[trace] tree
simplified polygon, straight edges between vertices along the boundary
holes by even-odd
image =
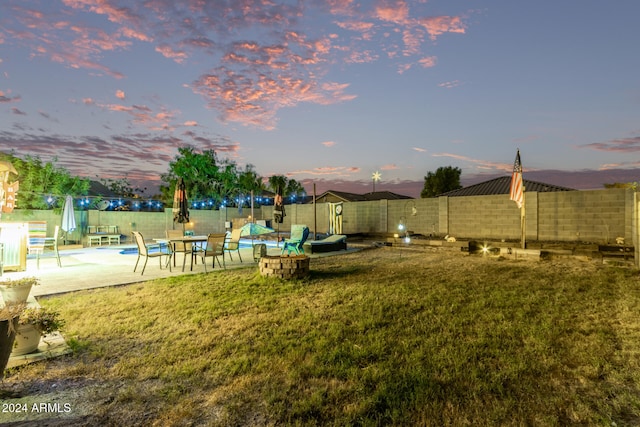
[[[141,198],[141,194],[147,189],[136,188],[132,187],[126,175],[124,178],[116,179],[105,178],[99,181],[108,188],[115,194],[124,198]]]
[[[264,188],[264,185],[260,176],[256,173],[255,168],[252,164],[247,164],[244,170],[240,172],[237,177],[237,188],[238,192],[237,196],[243,200],[247,200],[246,196],[250,195],[252,191],[255,195],[261,193]]]
[[[615,188],[629,188],[635,190],[637,190],[638,186],[638,182],[632,182],[630,183],[606,183],[604,184],[604,188],[608,189]]]
[[[293,197],[294,199],[297,197],[304,196],[306,192],[304,188],[301,183],[293,179],[289,179],[286,186],[285,190],[285,194],[289,197]]]
[[[221,202],[220,191],[229,186],[227,182],[229,173],[235,177],[235,163],[229,172],[223,162],[219,164],[214,150],[205,150],[197,153],[193,147],[188,146],[179,148],[175,159],[169,163],[169,172],[160,176],[166,184],[160,187],[165,203],[172,203],[175,186],[179,177],[184,179],[189,200],[206,199],[212,199]],[[221,166],[225,167],[221,171]]]
[[[268,178],[268,183],[269,187],[274,193],[279,194],[285,196],[284,192],[285,192],[287,184],[288,179],[283,175],[274,175]]]
[[[259,176],[255,170],[255,167],[251,164],[246,164],[245,169],[239,172],[237,182],[239,191],[243,193],[258,192],[262,191],[264,186],[262,182],[262,178]]]
[[[268,178],[269,187],[273,192],[282,195],[284,198],[292,196],[300,196],[305,194],[305,190],[301,183],[293,179],[289,179],[283,175],[275,175]]]
[[[21,183],[17,198],[17,207],[21,209],[47,209],[53,207],[61,207],[65,196],[68,194],[74,197],[87,195],[90,186],[89,179],[72,176],[69,171],[56,165],[57,159],[55,158],[50,162],[44,162],[37,156],[26,156],[22,159],[10,154],[0,153],[0,159],[11,162],[18,172],[17,180]]]
[[[425,180],[424,187],[421,193],[421,198],[437,197],[440,194],[462,188],[460,181],[461,169],[456,167],[448,166],[446,167],[439,167],[435,173],[429,172],[424,178]]]

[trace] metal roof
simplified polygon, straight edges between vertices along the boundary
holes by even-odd
[[[388,191],[380,191],[361,194],[352,193],[332,190],[329,190],[316,197],[317,200],[330,194],[346,202],[365,201],[389,200],[406,199],[411,199],[411,197],[409,196],[402,195]]]
[[[446,196],[450,197],[467,196],[493,195],[506,194],[510,194],[511,176],[500,177],[487,181],[459,189],[440,194],[439,196]],[[568,191],[578,191],[570,188],[523,179],[524,186],[526,192],[545,192]]]

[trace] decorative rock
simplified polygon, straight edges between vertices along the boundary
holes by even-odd
[[[307,277],[309,273],[309,258],[305,255],[297,255],[295,256],[265,256],[260,258],[259,265],[260,274],[264,277],[274,277],[282,279],[294,279]]]

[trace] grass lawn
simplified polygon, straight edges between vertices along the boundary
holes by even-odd
[[[557,262],[510,261],[436,250],[411,251],[381,248],[353,254],[311,260],[311,278],[289,282],[263,279],[254,268],[168,278],[125,287],[80,292],[40,301],[42,305],[60,311],[67,324],[64,332],[74,354],[8,371],[2,387],[6,403],[30,405],[40,402],[67,404],[57,413],[0,413],[0,420],[65,419],[65,425],[200,425],[223,426],[266,425],[404,426],[425,425],[640,425],[640,283],[637,271],[572,260]]]

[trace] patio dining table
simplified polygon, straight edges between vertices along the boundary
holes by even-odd
[[[175,259],[176,253],[175,249],[177,244],[180,243],[185,244],[190,243],[201,248],[206,244],[208,237],[207,235],[200,235],[196,236],[187,236],[167,238],[158,238],[152,239],[158,243],[171,245],[171,250],[173,255],[174,263],[175,265]],[[190,270],[194,269],[193,268],[193,256],[191,256]],[[169,258],[168,262],[171,262],[171,258]]]

